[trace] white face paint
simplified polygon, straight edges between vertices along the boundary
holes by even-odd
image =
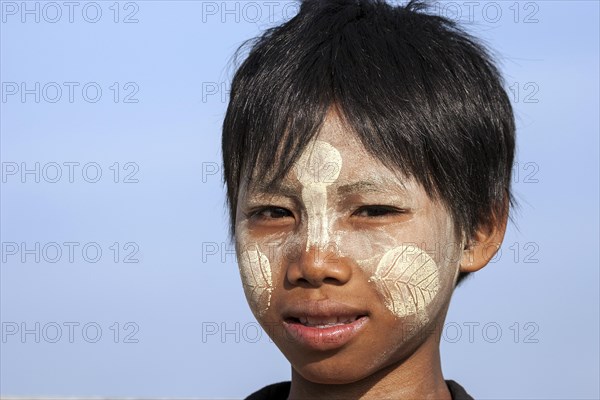
[[[306,252],[312,246],[319,248],[325,248],[329,243],[331,215],[328,214],[327,205],[327,187],[337,181],[342,165],[342,159],[338,150],[327,142],[316,140],[312,148],[307,148],[302,154],[295,166],[297,178],[302,183],[302,199],[307,211],[308,237],[306,243]]]
[[[238,260],[239,267],[243,284],[247,299],[251,304],[251,308],[258,311],[259,316],[265,313],[270,306],[271,294],[273,290],[272,274],[269,260],[260,250],[257,244],[253,247],[242,252]]]
[[[412,315],[417,315],[420,322],[424,323],[428,322],[426,307],[434,298],[438,291],[439,287],[438,267],[432,258],[425,252],[413,245],[402,245],[392,249],[385,253],[379,262],[374,275],[369,280],[375,283],[379,291],[384,295],[386,307],[395,315],[400,318]]]
[[[386,246],[382,243],[370,243],[379,250],[372,259],[379,260],[375,272],[371,278],[384,298],[386,307],[398,318],[416,315],[419,322],[424,323],[428,321],[426,306],[434,299],[439,287],[438,267],[432,258],[424,251],[413,245]],[[342,166],[342,158],[340,152],[332,145],[324,141],[316,140],[313,147],[305,150],[295,165],[297,178],[302,184],[302,199],[307,211],[308,237],[306,243],[306,252],[313,246],[323,250],[329,243],[331,222],[336,218],[336,211],[328,208],[327,199],[327,188],[337,180]],[[336,245],[339,241],[339,235],[335,234]],[[377,241],[377,237],[370,237],[370,241]],[[366,259],[361,264],[371,264]]]

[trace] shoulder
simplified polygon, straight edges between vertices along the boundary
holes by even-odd
[[[291,383],[290,381],[286,381],[273,384],[266,386],[259,390],[249,395],[245,400],[286,400],[289,394]]]
[[[447,380],[445,381],[451,394],[452,398],[452,400],[474,400],[472,396],[470,396],[462,386],[456,382],[452,380]]]

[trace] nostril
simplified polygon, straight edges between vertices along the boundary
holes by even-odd
[[[337,263],[320,263],[318,264],[314,262],[317,250],[314,247],[308,252],[302,253],[302,256],[297,260],[288,264],[286,274],[287,282],[292,285],[307,287],[319,287],[324,284],[338,286],[343,285],[351,279],[352,271],[351,263],[345,260]]]
[[[319,280],[314,280],[314,281],[308,278],[302,277],[297,277],[296,279],[290,280],[290,283],[295,286],[306,288],[319,287],[323,282],[317,281]]]

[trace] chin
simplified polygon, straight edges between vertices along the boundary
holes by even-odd
[[[304,379],[313,383],[320,384],[348,384],[356,382],[374,374],[379,370],[384,368],[389,364],[379,359],[362,356],[353,355],[345,358],[343,352],[336,352],[336,353],[319,359],[307,360],[306,355],[301,356],[302,360],[297,360],[288,359],[291,363],[295,372],[300,375]]]
[[[333,385],[338,384],[349,384],[359,381],[372,374],[372,371],[365,370],[361,364],[350,366],[345,368],[340,366],[334,362],[331,362],[330,365],[312,364],[301,367],[295,367],[296,372],[302,376],[306,380],[318,384],[329,384]]]

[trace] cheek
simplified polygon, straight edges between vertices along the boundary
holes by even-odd
[[[238,263],[243,286],[247,300],[253,312],[258,316],[262,316],[269,308],[271,304],[271,294],[273,290],[273,281],[270,261],[257,244],[249,246],[243,246],[241,251],[238,251]]]
[[[239,229],[240,234],[236,238],[236,251],[241,279],[245,294],[250,307],[257,318],[264,317],[271,306],[277,283],[283,281],[284,266],[292,260],[297,260],[303,249],[303,242],[292,236],[283,235],[279,237],[273,237],[260,241],[251,240],[249,236],[243,229]]]
[[[412,245],[401,245],[386,252],[379,262],[374,273],[370,279],[384,296],[386,308],[398,318],[402,318],[414,315],[423,323],[428,322],[427,306],[431,303],[437,294],[440,286],[439,269],[435,262],[427,253]]]
[[[338,237],[338,243],[343,243],[343,247],[339,247],[340,254],[355,261],[369,279],[381,296],[386,307],[396,318],[411,318],[419,325],[426,324],[441,307],[444,301],[451,293],[454,280],[457,276],[459,256],[454,245],[451,241],[453,237],[450,230],[452,226],[451,222],[433,219],[433,223],[427,224],[422,221],[402,226],[396,232],[384,231],[358,232],[342,234]]]

